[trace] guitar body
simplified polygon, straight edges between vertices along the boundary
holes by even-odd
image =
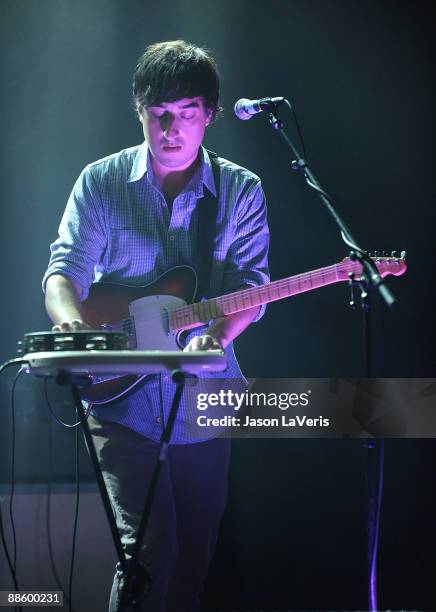
[[[145,350],[163,350],[172,351],[184,348],[180,331],[170,330],[168,314],[170,309],[185,305],[194,301],[197,289],[197,278],[194,270],[187,266],[178,266],[165,273],[152,283],[138,287],[114,283],[96,283],[91,286],[88,298],[82,304],[83,318],[95,329],[108,329],[116,331],[125,331],[129,335],[128,345],[130,349]],[[133,393],[145,380],[147,376],[127,375],[113,378],[93,377],[93,384],[82,391],[82,398],[97,405],[108,405]]]
[[[88,298],[82,304],[82,311],[85,319],[89,324],[98,328],[128,318],[130,313],[129,308],[131,303],[142,298],[161,295],[179,298],[186,303],[191,303],[195,300],[197,288],[197,279],[194,269],[188,266],[178,266],[161,275],[157,280],[147,285],[139,287],[116,283],[95,283],[91,286]]]

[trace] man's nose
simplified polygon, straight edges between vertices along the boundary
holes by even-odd
[[[170,136],[178,134],[178,123],[177,118],[173,115],[169,113],[165,113],[162,119],[161,126],[165,137],[170,137]]]

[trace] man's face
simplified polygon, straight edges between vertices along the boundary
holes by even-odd
[[[141,109],[139,116],[143,126],[144,137],[147,142],[155,164],[163,166],[162,170],[183,170],[189,167],[196,159],[207,126],[211,120],[211,111],[206,110],[203,97],[196,97],[192,98],[183,98],[174,102],[164,102],[157,106],[151,106]]]

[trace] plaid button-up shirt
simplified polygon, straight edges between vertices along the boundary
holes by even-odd
[[[161,190],[154,177],[147,147],[144,143],[90,164],[83,170],[74,187],[59,227],[59,237],[51,246],[51,258],[43,280],[43,288],[49,275],[61,274],[75,280],[82,288],[82,300],[86,299],[91,283],[101,281],[145,285],[176,265],[195,265],[198,231],[198,199],[204,197],[205,187],[217,197],[211,162],[206,149],[201,148],[202,162],[190,182],[174,200],[171,213]],[[223,295],[244,286],[259,285],[269,281],[267,259],[269,239],[265,199],[259,178],[249,171],[222,158],[218,158],[220,169],[220,193],[218,199],[217,229],[214,243],[210,285],[212,296]],[[153,440],[159,440],[170,409],[174,389],[166,374],[153,377],[132,396],[109,407],[94,407],[93,412],[97,417],[122,424]],[[191,443],[212,437],[219,432],[207,431],[200,438],[188,424],[199,414],[184,395],[172,436],[172,443]],[[229,365],[226,372],[208,376],[236,378],[242,376],[231,343],[226,349]],[[264,313],[261,308],[257,320]]]

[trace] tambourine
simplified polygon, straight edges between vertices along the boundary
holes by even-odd
[[[55,332],[49,331],[28,333],[24,335],[23,340],[18,343],[19,347],[18,352],[24,354],[53,351],[61,351],[126,350],[128,347],[128,334],[123,332],[106,331],[96,330],[79,330],[81,331]]]

